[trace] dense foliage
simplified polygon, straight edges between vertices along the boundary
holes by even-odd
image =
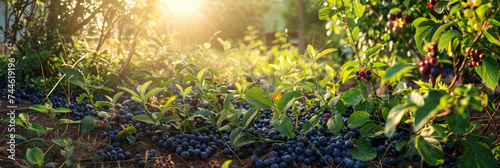
[[[161,29],[161,19],[153,19],[163,10],[157,7],[163,1],[70,1],[42,2],[25,0],[11,2],[14,24],[5,29],[11,51],[9,57],[0,61],[1,67],[15,67],[15,84],[3,80],[0,85],[2,99],[17,104],[29,104],[30,111],[4,117],[5,123],[13,123],[24,131],[7,135],[16,139],[17,149],[21,149],[27,164],[50,167],[54,165],[72,167],[76,165],[116,164],[120,161],[134,161],[133,166],[146,167],[173,166],[169,154],[175,154],[188,165],[191,159],[212,160],[216,154],[224,154],[226,160],[239,160],[233,164],[261,167],[296,167],[300,165],[339,167],[403,167],[403,162],[424,167],[498,167],[500,163],[499,135],[488,130],[491,123],[497,128],[495,115],[500,106],[498,86],[500,82],[499,56],[500,52],[500,5],[498,1],[476,0],[387,1],[334,0],[309,2],[326,28],[324,37],[337,40],[334,48],[308,45],[303,54],[288,41],[286,33],[278,32],[274,41],[266,45],[260,37],[257,27],[247,26],[243,40],[225,40],[219,37],[224,31],[216,33],[205,42],[190,50],[173,49],[177,36]],[[147,148],[135,152],[129,148],[142,142]],[[30,4],[43,9],[23,14]],[[51,122],[43,123],[32,120],[36,116],[42,116]],[[488,119],[486,124],[478,122],[473,117]],[[6,78],[12,74],[2,71],[0,75]],[[119,25],[118,35],[112,35],[116,30],[114,25]],[[90,143],[92,147],[81,147],[81,143]],[[75,154],[89,157],[85,160]]]

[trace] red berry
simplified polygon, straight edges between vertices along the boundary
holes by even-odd
[[[468,62],[468,67],[470,68],[474,67],[472,63],[473,62]]]
[[[482,64],[482,61],[481,61],[477,62],[478,67],[479,66],[482,66],[483,62]]]
[[[365,73],[365,71],[359,71],[359,75],[360,77],[364,77]]]
[[[480,58],[478,54],[474,53],[473,55],[472,53],[472,58],[474,62],[476,62],[480,61]]]
[[[418,65],[421,67],[425,65],[425,62],[424,61],[420,61]]]
[[[392,91],[388,91],[388,94],[391,95],[392,95]]]
[[[323,119],[324,123],[327,123],[329,120],[329,118],[325,118]]]
[[[477,49],[476,51],[475,49],[475,53],[478,55],[482,54],[482,53],[481,49]]]
[[[104,122],[102,120],[99,125],[101,127],[105,126],[104,125]]]
[[[388,16],[389,20],[393,21],[397,19],[395,18],[397,18],[395,14],[389,14]]]
[[[402,29],[400,28],[402,27],[397,26],[393,28],[394,33],[399,34],[400,34]]]
[[[365,73],[367,75],[371,75],[372,74],[371,70],[366,70]]]
[[[396,18],[402,18],[402,12],[400,11],[398,11],[394,13],[396,16]]]
[[[405,23],[409,23],[408,24],[413,22],[413,17],[410,15],[405,15],[404,19]]]
[[[358,76],[356,76],[357,81],[358,80],[361,80],[362,77]]]
[[[431,67],[427,65],[427,66],[420,67],[420,73],[425,76],[428,76],[430,72]]]
[[[433,57],[431,57],[428,62],[430,63],[428,64],[434,67],[437,65],[437,59]]]
[[[324,116],[325,118],[329,118],[330,116],[329,112],[328,114],[327,112]]]
[[[427,3],[429,8],[432,9],[433,9],[435,5],[434,5],[430,2]]]
[[[367,75],[365,77],[366,80],[370,81],[371,80],[371,76]]]
[[[386,24],[387,28],[392,29],[394,26],[394,22],[392,21],[388,21]]]
[[[387,88],[388,90],[392,90],[392,88],[393,90],[392,85],[388,85]]]
[[[484,54],[480,54],[479,57],[481,60],[485,60],[486,56]]]

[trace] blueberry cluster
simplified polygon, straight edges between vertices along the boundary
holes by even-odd
[[[386,24],[386,25],[388,29],[392,29],[394,33],[399,34],[400,34],[404,25],[404,24],[408,24],[413,22],[413,17],[410,15],[405,15],[403,19],[402,14],[402,12],[401,11],[397,11],[393,13],[387,15],[389,21]]]
[[[87,100],[84,100],[79,103],[76,102],[76,101],[78,97],[82,92],[77,90],[76,92],[71,95],[69,106],[70,114],[71,114],[73,119],[76,120],[80,120],[89,115],[96,116],[96,113],[94,109],[88,105],[87,104]],[[52,103],[53,108],[63,107],[68,108],[68,102],[64,92],[60,91],[53,94],[49,99]],[[102,96],[94,96],[94,101],[103,100]],[[61,116],[63,114],[59,113],[55,115],[57,116]]]
[[[192,130],[190,134],[179,134],[172,136],[168,133],[163,133],[161,137],[153,136],[152,138],[153,142],[157,142],[161,146],[165,148],[170,148],[176,151],[176,153],[184,159],[188,159],[192,157],[201,159],[206,160],[210,154],[214,153],[217,148],[223,146],[224,142],[221,138],[220,134],[215,132],[217,127],[212,126],[198,130]],[[223,133],[223,138],[228,139],[228,135]],[[209,123],[205,122],[205,124],[213,125],[211,122]]]
[[[106,161],[113,161],[122,160],[126,160],[131,158],[131,153],[129,152],[125,152],[120,148],[120,144],[119,142],[115,142],[112,146],[110,145],[108,145],[106,146],[104,152],[103,150],[99,150],[97,153],[98,156],[102,156],[103,160]]]
[[[139,160],[138,165],[139,168],[143,168],[146,167],[146,163],[143,159],[142,155],[138,154],[137,153],[134,157],[134,159]],[[148,158],[151,158],[156,156],[157,155],[157,151],[155,149],[151,149],[148,153]]]
[[[244,101],[240,98],[239,99],[235,97],[234,97],[231,102],[232,102],[231,105],[233,107],[236,109],[248,109],[246,110],[250,109],[250,104],[248,102]]]
[[[17,104],[21,103],[21,99],[29,100],[30,102],[35,103],[39,103],[43,100],[44,96],[40,93],[39,89],[30,85],[23,84],[18,88],[16,87],[11,95],[15,97],[13,101]],[[6,100],[10,97],[7,96],[11,93],[8,92],[8,90],[13,88],[8,88],[8,84],[6,80],[0,82],[0,98],[4,100]]]

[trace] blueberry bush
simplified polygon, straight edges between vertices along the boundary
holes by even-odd
[[[286,32],[276,32],[274,41],[264,43],[257,28],[249,25],[242,40],[226,40],[218,37],[225,32],[217,32],[204,43],[188,50],[170,48],[177,35],[166,33],[156,17],[162,13],[161,1],[67,1],[41,2],[25,0],[10,2],[13,26],[3,28],[10,56],[0,57],[0,65],[9,71],[0,71],[0,92],[2,104],[18,106],[16,115],[2,113],[2,127],[9,132],[12,126],[18,131],[5,134],[5,149],[15,144],[16,161],[1,157],[15,167],[252,167],[260,168],[313,167],[344,167],[348,168],[393,167],[491,168],[500,166],[500,146],[496,113],[500,107],[500,70],[499,66],[500,44],[500,3],[494,0],[422,0],[408,1],[320,0],[312,1],[314,12],[327,30],[323,37],[339,39],[336,43],[320,46],[306,45],[304,54],[290,42]],[[119,25],[120,33],[112,35],[116,28],[112,25]],[[37,10],[26,13],[26,9]]]

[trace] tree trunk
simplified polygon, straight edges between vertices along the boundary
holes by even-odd
[[[305,12],[303,0],[297,0],[298,4],[298,11],[299,29],[298,38],[299,36],[299,54],[304,54],[305,44]]]

